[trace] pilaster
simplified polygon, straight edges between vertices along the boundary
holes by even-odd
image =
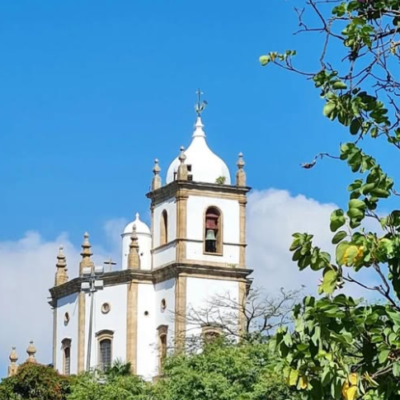
[[[127,342],[126,357],[127,361],[131,364],[131,372],[136,375],[137,372],[137,348],[138,328],[137,313],[138,311],[137,307],[138,303],[138,281],[131,281],[127,286],[127,335],[126,344]]]

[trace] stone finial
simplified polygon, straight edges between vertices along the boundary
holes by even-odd
[[[243,155],[240,151],[238,161],[237,160],[237,165],[238,169],[236,175],[236,185],[239,186],[246,186],[246,174],[244,170],[245,163],[243,159]]]
[[[131,242],[129,246],[128,263],[128,269],[139,269],[140,267],[140,263],[139,248],[137,235],[136,230],[136,226],[134,223],[131,236]]]
[[[185,149],[182,145],[180,148],[180,153],[179,158],[180,164],[178,168],[178,172],[177,177],[178,180],[188,180],[188,171],[187,166],[185,163],[186,157],[185,153]]]
[[[59,246],[59,252],[57,256],[57,261],[56,266],[57,268],[55,278],[55,286],[58,286],[68,281],[67,268],[66,257],[63,252],[63,246]]]
[[[30,343],[26,351],[27,351],[28,355],[27,362],[36,362],[36,360],[35,355],[37,351],[35,345],[34,347],[33,341],[30,341]]]
[[[153,174],[154,174],[152,182],[152,191],[153,191],[161,187],[162,185],[160,174],[161,169],[159,166],[159,160],[157,159],[155,159],[155,163],[153,169]]]
[[[93,267],[93,263],[90,257],[94,254],[91,251],[91,245],[89,241],[89,235],[86,231],[84,235],[84,240],[81,246],[82,248],[81,254],[82,258],[80,264],[80,274],[82,274],[82,272],[83,268],[88,267]]]
[[[8,375],[9,377],[14,375],[16,374],[18,369],[18,365],[16,364],[18,360],[18,356],[16,352],[16,348],[12,346],[12,350],[9,356],[10,364],[8,368]]]

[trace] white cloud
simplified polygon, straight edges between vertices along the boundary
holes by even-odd
[[[56,256],[61,243],[64,247],[64,252],[67,257],[68,275],[72,278],[77,276],[80,257],[80,248],[76,248],[69,239],[67,234],[63,233],[53,240],[45,241],[38,232],[27,232],[20,240],[0,242],[0,290],[2,302],[0,309],[0,378],[6,375],[9,354],[12,346],[16,346],[19,357],[19,362],[25,361],[27,356],[26,351],[30,340],[33,340],[37,349],[37,358],[40,363],[51,363],[52,340],[52,312],[49,303],[49,289],[54,285]],[[110,245],[114,252],[105,252],[103,248],[98,246],[93,246],[94,255],[93,260],[97,263],[102,263],[110,254],[116,261],[120,255],[112,241]],[[105,227],[106,235],[110,235],[113,230],[118,226],[118,222],[109,221]]]
[[[334,261],[334,247],[331,243],[332,235],[329,228],[331,212],[338,207],[334,204],[328,203],[324,204],[302,195],[291,196],[289,191],[271,189],[262,191],[255,191],[250,194],[248,200],[247,229],[247,240],[248,244],[247,257],[247,267],[253,270],[254,286],[264,288],[270,293],[277,292],[282,286],[286,289],[299,289],[302,285],[306,286],[306,292],[315,294],[322,272],[314,272],[309,267],[301,272],[291,258],[292,254],[289,250],[292,240],[292,234],[296,232],[306,232],[314,235],[313,243],[331,254]],[[354,284],[346,284],[344,290],[347,294],[357,298],[371,299],[380,297],[374,292],[368,291]],[[363,270],[356,275],[352,273],[353,277],[370,286],[376,285],[376,275],[371,270]],[[376,221],[366,220],[366,228],[372,231],[379,232],[379,227]]]
[[[274,291],[282,287],[293,289],[298,288],[302,285],[313,287],[317,286],[320,275],[310,270],[299,271],[296,265],[291,259],[291,254],[288,250],[292,241],[292,234],[296,232],[306,232],[314,234],[314,243],[328,251],[332,250],[331,239],[332,235],[329,229],[330,213],[338,207],[333,204],[323,204],[302,195],[292,197],[288,191],[271,189],[262,191],[255,191],[250,194],[248,200],[247,239],[248,244],[247,257],[247,264],[248,268],[254,269],[254,284],[265,288],[269,291]]]
[[[53,240],[45,241],[38,232],[28,232],[18,241],[0,242],[0,291],[3,302],[0,309],[0,377],[5,376],[9,352],[12,346],[17,346],[20,363],[26,359],[26,349],[30,340],[34,340],[38,350],[37,357],[40,362],[51,363],[52,335],[52,312],[47,302],[49,294],[48,290],[54,283],[55,263],[59,245],[63,243],[67,257],[69,277],[76,277],[80,258],[80,249],[73,245],[66,234],[61,234]],[[291,254],[288,250],[291,243],[293,232],[308,232],[315,235],[315,243],[328,251],[332,249],[331,240],[332,234],[329,230],[329,214],[337,207],[333,204],[323,204],[302,195],[292,197],[287,191],[270,189],[262,191],[255,191],[250,194],[248,204],[247,240],[248,244],[247,261],[248,268],[254,269],[255,285],[263,287],[271,292],[282,287],[295,289],[304,284],[314,291],[321,274],[308,270],[299,272],[295,263],[291,261]],[[122,219],[116,219],[107,222],[104,227],[107,240],[106,245],[112,250],[106,252],[103,247],[93,246],[94,261],[100,263],[110,256],[119,262],[120,252],[120,234],[126,221]],[[366,295],[358,291],[352,290],[352,294],[356,296]]]

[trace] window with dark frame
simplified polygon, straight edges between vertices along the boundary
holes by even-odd
[[[103,372],[107,371],[111,366],[112,361],[111,357],[111,346],[112,344],[111,339],[104,339],[100,341],[100,362],[101,368]]]

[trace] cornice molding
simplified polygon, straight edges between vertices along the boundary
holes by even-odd
[[[180,181],[176,180],[160,188],[146,194],[146,197],[152,200],[152,204],[153,206],[174,197],[186,197],[190,195],[197,195],[210,197],[239,199],[241,202],[245,201],[245,195],[252,189],[249,187],[242,187],[233,185],[229,185],[206,183],[190,181]]]
[[[227,266],[210,266],[197,264],[193,262],[187,262],[179,263],[174,262],[163,266],[153,270],[124,270],[105,273],[102,278],[105,286],[111,286],[129,283],[133,281],[144,283],[150,283],[154,284],[180,276],[191,276],[199,278],[210,279],[246,280],[253,270],[241,268],[234,268]],[[54,287],[50,289],[51,299],[48,303],[55,308],[57,300],[72,294],[80,292],[82,278],[78,277],[61,285]]]

